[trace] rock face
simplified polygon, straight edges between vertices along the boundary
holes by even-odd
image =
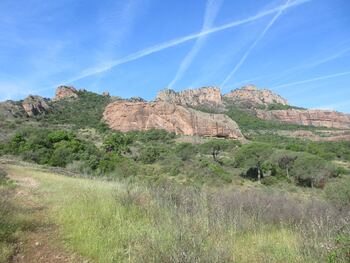
[[[191,89],[178,92],[173,91],[175,90],[167,89],[163,90],[159,92],[156,98],[156,101],[162,101],[184,106],[198,107],[199,106],[208,106],[215,107],[223,105],[221,93],[219,88],[213,87],[203,87],[203,88],[191,90]]]
[[[215,137],[220,137],[236,139],[244,139],[244,138],[237,124],[226,115],[218,114],[211,114],[189,109],[179,105],[161,101],[149,103],[141,102],[124,102],[113,102],[106,107],[103,117],[110,128],[124,132],[133,131],[144,131],[153,128],[160,129],[164,129],[170,132],[183,135],[192,135]]]
[[[72,98],[78,98],[78,92],[74,87],[64,86],[60,86],[56,89],[56,93],[54,98],[53,99],[54,101],[58,101],[63,99]]]
[[[47,103],[45,99],[39,96],[36,96],[30,95],[25,99],[23,100],[22,105],[23,108],[28,116],[31,117],[40,114],[44,113],[50,110],[50,106]]]
[[[229,93],[224,95],[224,98],[226,98],[234,102],[244,104],[253,107],[257,105],[264,105],[266,106],[272,104],[277,104],[288,105],[288,101],[277,94],[276,94],[269,90],[265,89],[258,89],[253,85],[250,85],[234,90]]]
[[[258,118],[265,120],[273,120],[282,122],[287,123],[310,126],[322,127],[342,129],[350,129],[350,114],[346,114],[333,111],[321,110],[301,110],[291,109],[289,110],[274,110],[272,111],[256,110],[256,114]]]

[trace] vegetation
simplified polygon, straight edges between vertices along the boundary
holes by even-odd
[[[245,109],[242,109],[237,106],[230,106],[227,112],[225,112],[228,116],[238,123],[239,127],[241,128],[243,132],[247,132],[251,130],[255,131],[264,130],[274,131],[279,130],[289,130],[293,131],[302,129],[303,130],[315,130],[316,127],[308,126],[301,126],[301,125],[281,123],[276,121],[270,121],[262,120],[258,118],[251,112]],[[325,128],[321,128],[317,127],[319,129],[327,129]]]
[[[0,262],[6,262],[11,257],[14,252],[15,248],[16,236],[16,232],[23,226],[23,222],[19,221],[16,214],[18,212],[11,200],[13,196],[13,186],[6,176],[6,172],[0,167]]]
[[[53,110],[34,119],[6,120],[0,123],[0,128],[4,135],[0,134],[0,155],[15,155],[26,161],[50,167],[61,167],[80,176],[109,180],[82,180],[11,167],[12,171],[33,176],[42,183],[40,189],[44,203],[55,208],[52,212],[52,221],[59,225],[69,246],[88,258],[98,262],[314,262],[347,262],[349,252],[350,142],[317,142],[275,135],[278,130],[310,129],[316,132],[315,128],[260,120],[248,111],[232,106],[227,114],[239,124],[250,141],[244,144],[233,140],[202,138],[199,144],[181,142],[183,138],[162,130],[152,129],[148,131],[123,133],[110,130],[101,122],[102,112],[109,99],[89,92],[81,92],[77,103],[67,100],[52,103]],[[24,228],[26,223],[17,216],[22,213],[13,200],[13,185],[7,180],[4,172],[0,169],[0,262],[13,252],[13,245],[16,240],[16,233]],[[282,105],[271,105],[269,109],[283,109]]]
[[[277,190],[267,191],[262,187],[244,191],[225,189],[207,190],[189,186],[180,186],[167,180],[148,186],[143,186],[134,183],[130,184],[64,177],[28,169],[12,167],[11,172],[33,177],[40,182],[40,188],[38,192],[42,201],[53,208],[51,216],[51,220],[60,226],[64,239],[68,246],[87,258],[97,262],[328,262],[347,262],[347,248],[338,246],[345,243],[349,234],[349,216],[346,210],[339,210],[329,203],[319,200],[295,197]]]
[[[91,127],[106,131],[107,127],[101,123],[103,112],[105,108],[110,101],[109,97],[107,97],[90,92],[86,91],[78,91],[79,98],[73,101],[67,100],[60,100],[52,103],[53,109],[46,114],[36,116],[37,121],[47,124],[55,125],[59,124],[64,125],[70,125],[75,128]]]

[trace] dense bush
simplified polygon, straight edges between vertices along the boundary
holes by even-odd
[[[198,151],[197,147],[194,145],[190,143],[181,143],[176,146],[175,151],[176,155],[183,161],[185,161],[191,159]]]
[[[288,150],[298,152],[307,152],[311,154],[316,155],[324,159],[329,160],[333,160],[338,159],[343,160],[350,161],[350,142],[343,141],[341,142],[316,142],[314,141],[295,138],[291,138],[275,135],[277,134],[266,134],[264,135],[256,136],[255,139],[257,141],[267,143],[271,145],[276,148]]]
[[[337,176],[336,172],[336,168],[332,165],[324,160],[316,156],[307,153],[303,153],[298,155],[298,157],[295,161],[293,167],[291,170],[291,176],[293,176],[298,184],[302,186],[323,188],[326,182],[330,177]]]

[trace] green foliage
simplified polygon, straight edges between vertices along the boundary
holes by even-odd
[[[255,167],[259,162],[261,163],[269,159],[270,155],[274,152],[274,150],[269,144],[261,143],[251,143],[242,146],[237,153],[235,157],[235,163],[236,167]]]
[[[335,239],[336,246],[332,248],[327,257],[328,263],[348,262],[349,262],[350,258],[350,234],[344,234],[342,235],[338,235]]]
[[[145,143],[153,141],[160,141],[164,143],[167,142],[169,142],[176,137],[174,133],[170,133],[165,130],[159,129],[149,129],[149,130],[142,132],[134,132],[135,136],[137,139],[138,140]]]
[[[103,143],[103,147],[106,152],[113,152],[118,154],[125,153],[130,151],[129,147],[133,140],[132,136],[129,135],[131,134],[126,134],[119,132],[113,132],[113,133],[107,136]]]
[[[350,161],[350,142],[345,141],[339,142],[314,142],[314,141],[295,138],[291,138],[275,135],[277,134],[266,134],[255,137],[255,141],[257,141],[271,144],[274,148],[284,149],[297,152],[307,152],[311,154],[316,155],[324,159],[329,160],[333,160],[338,159],[343,160]]]
[[[43,115],[39,115],[35,117],[38,121],[47,123],[52,124],[61,124],[65,125],[69,124],[77,128],[92,127],[102,131],[108,130],[106,126],[101,123],[103,112],[105,108],[110,101],[108,97],[103,96],[90,92],[84,91],[79,93],[79,98],[72,100],[63,100],[52,102],[52,110],[48,113]]]
[[[285,105],[277,103],[273,104],[269,104],[267,107],[267,110],[285,110],[294,109],[305,110],[305,108],[288,105]]]
[[[158,160],[161,154],[162,150],[160,147],[149,145],[142,147],[142,149],[139,158],[143,163],[147,164],[151,164]]]
[[[301,129],[306,130],[311,130],[320,129],[319,127],[305,126],[301,126],[301,125],[281,123],[276,121],[270,121],[262,120],[256,117],[253,112],[247,111],[249,110],[242,109],[236,106],[231,106],[226,113],[228,116],[238,123],[239,127],[245,132],[252,130],[254,131],[267,130],[292,130],[292,131]]]
[[[340,178],[340,179],[330,183],[326,185],[325,189],[325,193],[328,200],[332,201],[332,203],[339,207],[350,208],[350,179],[348,174],[345,178]]]
[[[295,179],[298,185],[310,187],[314,187],[323,188],[328,178],[336,176],[336,169],[331,163],[327,162],[319,157],[306,153],[301,153],[295,161],[293,167],[291,170],[291,174]]]
[[[175,151],[176,155],[183,161],[185,161],[191,159],[198,151],[197,147],[194,145],[190,143],[181,143],[176,146]]]

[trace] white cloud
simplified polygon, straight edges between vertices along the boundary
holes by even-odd
[[[228,75],[224,80],[221,85],[221,87],[224,87],[226,84],[232,77],[237,71],[244,63],[247,58],[251,52],[255,47],[261,40],[264,37],[271,27],[279,17],[282,13],[283,11],[289,7],[290,0],[286,0],[288,1],[284,4],[286,5],[281,6],[279,10],[269,23],[264,29],[258,37],[248,49],[241,58],[234,68]]]
[[[339,77],[347,75],[350,75],[350,71],[345,71],[347,72],[342,72],[328,75],[324,76],[317,77],[305,80],[298,81],[284,84],[273,87],[273,89],[283,88],[287,87],[294,86],[302,84],[304,84],[317,81],[322,80]]]
[[[70,83],[84,78],[104,72],[109,70],[119,65],[136,60],[141,58],[152,54],[181,44],[200,37],[222,31],[231,28],[239,26],[247,23],[252,22],[277,12],[280,12],[281,8],[285,9],[300,5],[312,0],[297,0],[287,5],[279,6],[275,8],[262,12],[250,17],[241,20],[235,21],[203,31],[185,36],[180,38],[168,41],[139,51],[129,55],[123,58],[111,61],[104,64],[88,68],[80,73],[79,75],[73,77],[64,83]]]
[[[176,82],[181,78],[189,67],[195,57],[204,44],[206,39],[206,35],[203,36],[198,38],[197,39],[194,45],[191,50],[190,50],[182,61],[173,79],[168,85],[169,88],[173,87]],[[207,2],[204,19],[203,24],[201,31],[202,32],[204,32],[211,28],[214,21],[221,6],[222,2],[222,0],[208,0]]]

